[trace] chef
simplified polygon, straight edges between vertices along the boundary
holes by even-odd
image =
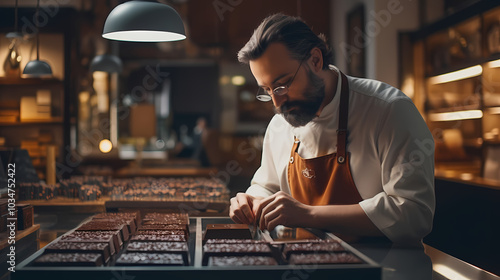
[[[262,229],[272,230],[277,226],[317,228],[336,233],[357,236],[384,236],[396,243],[420,244],[423,237],[431,231],[435,206],[434,183],[434,144],[432,136],[420,114],[410,99],[399,90],[383,82],[347,76],[332,64],[332,54],[323,35],[317,36],[301,19],[280,14],[276,14],[265,18],[238,54],[238,61],[248,64],[259,86],[257,98],[262,101],[272,101],[276,114],[269,123],[264,139],[261,166],[256,172],[247,191],[231,198],[230,216],[236,223],[257,224]]]

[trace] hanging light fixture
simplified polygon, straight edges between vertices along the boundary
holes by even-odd
[[[108,54],[102,54],[104,55],[99,55],[94,57],[91,62],[90,67],[90,71],[93,72],[99,71],[111,73],[120,73],[122,70],[122,62],[120,58],[114,55]]]
[[[180,15],[171,7],[167,5],[155,2],[130,1],[119,5],[112,10],[106,19],[102,36],[107,39],[122,41],[143,42],[155,42],[176,41],[186,39],[184,26]]]
[[[39,28],[38,24],[39,4],[40,0],[37,0],[36,15],[35,14],[36,23],[35,21],[36,33],[36,60],[32,60],[27,63],[22,74],[32,77],[38,77],[52,75],[52,70],[50,66],[47,62],[39,60]]]

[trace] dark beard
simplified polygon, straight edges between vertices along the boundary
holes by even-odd
[[[290,125],[297,127],[304,126],[315,118],[318,111],[325,97],[325,86],[323,80],[313,73],[312,71],[308,70],[309,83],[304,96],[306,100],[296,101],[285,101],[279,108],[273,107],[276,114],[281,114]]]

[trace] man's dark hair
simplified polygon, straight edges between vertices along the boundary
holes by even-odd
[[[293,17],[279,13],[267,17],[262,22],[254,31],[250,39],[242,49],[238,53],[238,60],[243,63],[247,64],[252,60],[258,59],[265,51],[270,44],[276,42],[283,43],[291,53],[292,58],[300,60],[309,58],[310,52],[315,46],[321,50],[323,58],[323,69],[328,69],[328,65],[333,63],[333,55],[331,50],[327,45],[325,36],[323,34],[315,35],[303,20],[297,17]]]

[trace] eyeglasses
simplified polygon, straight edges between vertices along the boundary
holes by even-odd
[[[302,59],[295,73],[290,81],[287,85],[285,85],[279,86],[275,88],[270,93],[269,91],[262,88],[259,88],[256,97],[259,101],[267,102],[272,100],[272,95],[281,96],[286,94],[289,92],[289,88],[290,86],[293,82],[304,60],[305,59]]]

